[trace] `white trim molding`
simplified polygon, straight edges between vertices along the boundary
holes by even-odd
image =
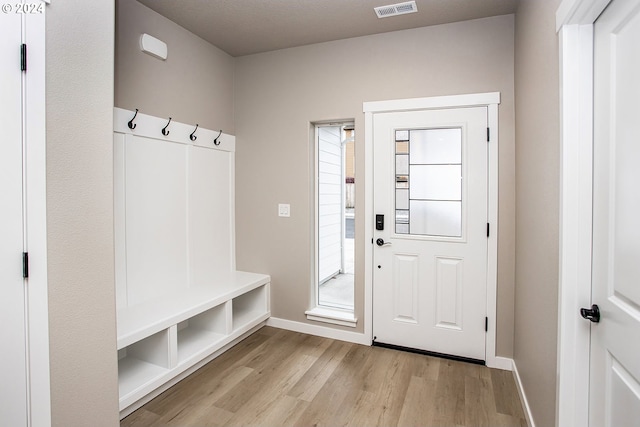
[[[589,401],[589,360],[590,340],[589,325],[579,318],[578,311],[580,307],[589,307],[591,298],[591,240],[592,218],[592,162],[593,134],[592,130],[593,98],[593,24],[611,0],[564,0],[556,11],[556,25],[559,32],[560,54],[561,130],[560,217],[560,260],[559,285],[556,426],[588,425]]]
[[[305,311],[308,320],[334,324],[342,326],[356,327],[357,323],[357,319],[354,314],[353,310],[343,310],[326,307],[317,306],[309,310]]]
[[[492,366],[486,365],[490,368],[504,370],[508,371],[512,371],[513,369],[514,364],[513,359],[499,356],[496,356],[493,360]]]
[[[490,93],[468,94],[462,95],[442,96],[422,98],[415,98],[381,101],[363,102],[363,113],[369,113],[394,112],[420,110],[433,109],[463,107],[485,106],[500,103],[500,92],[492,92]]]
[[[370,346],[372,341],[365,333],[360,333],[315,325],[278,318],[271,317],[267,320],[266,325],[273,327],[322,337],[364,345]]]
[[[528,427],[535,427],[532,413],[527,399],[515,361],[512,361],[512,369],[513,376],[516,386],[522,405],[527,423]],[[562,426],[564,425],[555,424],[558,426]],[[571,426],[577,426],[576,424]]]
[[[198,146],[220,150],[234,152],[235,150],[235,136],[217,131],[200,127],[196,124],[187,124],[175,121],[170,118],[162,118],[145,114],[138,111],[133,111],[115,107],[113,116],[114,124],[114,132],[139,136]],[[166,128],[166,136],[162,131]],[[129,128],[129,123],[134,126]],[[192,141],[191,134],[195,138]]]
[[[598,17],[606,7],[611,0],[564,0],[557,9],[556,14],[556,30],[559,31],[564,25],[589,25],[593,24]]]
[[[511,370],[510,360],[496,356],[497,276],[498,209],[498,104],[500,104],[500,92],[483,93],[368,102],[363,102],[363,111],[365,115],[365,162],[367,169],[365,180],[365,242],[373,239],[373,123],[374,114],[379,113],[451,108],[478,107],[487,107],[488,119],[487,124],[490,130],[490,137],[488,157],[489,164],[488,173],[488,220],[493,231],[488,239],[487,290],[486,311],[488,318],[488,330],[486,336],[486,363],[488,367]],[[372,310],[373,252],[372,245],[366,244],[365,249],[365,305],[364,309],[365,325],[364,335],[368,337],[370,343],[373,338],[372,320],[373,316]]]
[[[45,81],[46,74],[45,57],[45,16],[46,9],[42,13],[32,14],[23,14],[23,40],[29,47],[29,73],[22,73],[26,83],[24,97],[26,136],[26,159],[28,166],[26,173],[28,214],[26,221],[27,236],[26,249],[29,253],[30,259],[27,297],[28,339],[29,426],[51,426],[50,370],[49,357],[49,328],[48,305],[46,185],[46,118]]]

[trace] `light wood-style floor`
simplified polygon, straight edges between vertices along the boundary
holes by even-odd
[[[511,372],[491,369],[481,366],[382,348],[357,345],[268,327],[264,327],[219,357],[122,420],[121,427],[154,426],[454,426],[478,427],[527,426]]]

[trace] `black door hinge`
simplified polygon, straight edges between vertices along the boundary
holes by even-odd
[[[28,278],[29,276],[29,261],[28,254],[29,253],[25,252],[21,255],[23,255],[23,278]]]
[[[485,332],[489,331],[488,330],[488,317],[485,317]]]
[[[490,129],[491,128],[487,127],[487,142],[491,141],[490,140]]]
[[[22,44],[21,47],[21,71],[26,71],[27,69],[27,46],[26,44]]]
[[[491,236],[490,235],[490,225],[491,224],[487,223],[487,237]]]

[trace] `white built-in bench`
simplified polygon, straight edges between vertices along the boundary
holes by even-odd
[[[196,127],[172,121],[167,128],[168,136],[161,132],[168,120],[138,113],[134,121],[135,128],[131,130],[127,124],[135,112],[116,108],[114,114],[114,187],[118,371],[120,414],[122,418],[262,325],[270,315],[270,276],[235,270],[234,183],[235,137],[223,133],[216,141],[219,132],[197,128],[195,141],[188,137]]]
[[[119,375],[120,409],[125,409],[160,386],[198,363],[249,331],[269,317],[269,276],[238,271],[219,282],[206,287],[196,287],[176,294],[158,298],[137,306],[118,310],[117,316],[118,326]]]

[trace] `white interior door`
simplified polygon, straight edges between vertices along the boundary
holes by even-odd
[[[318,131],[317,153],[318,219],[318,283],[322,283],[331,278],[342,271],[343,251],[343,220],[344,216],[343,199],[344,178],[343,173],[341,126],[319,126]]]
[[[2,138],[0,142],[0,193],[2,197],[2,207],[0,211],[0,326],[0,340],[2,347],[0,354],[0,426],[27,426],[27,393],[25,309],[25,286],[22,267],[23,239],[23,196],[22,74],[20,70],[21,18],[20,14],[0,14],[0,26],[2,34],[0,38],[0,91],[2,98],[0,105],[0,116],[2,120]]]
[[[618,427],[640,425],[640,230],[637,219],[640,211],[640,167],[640,118],[638,104],[640,97],[640,0],[614,0],[597,20],[595,27],[594,74],[594,158],[592,302],[598,305],[601,315],[600,323],[592,323],[590,386],[590,425]]]
[[[376,342],[481,360],[485,360],[485,340],[487,265],[487,107],[377,113],[373,117],[374,147],[374,212],[376,216],[373,275],[373,335]]]

